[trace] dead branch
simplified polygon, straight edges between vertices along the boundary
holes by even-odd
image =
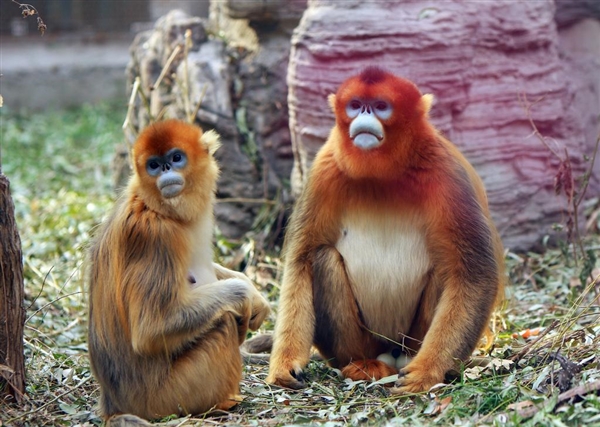
[[[24,19],[25,18],[35,15],[37,15],[37,28],[40,32],[42,37],[47,29],[46,25],[43,21],[37,9],[33,6],[29,4],[21,3],[15,0],[12,0],[12,2],[18,5],[21,10],[21,13]]]

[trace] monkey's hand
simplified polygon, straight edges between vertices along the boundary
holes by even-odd
[[[237,297],[232,304],[227,307],[227,311],[232,312],[237,320],[238,328],[238,343],[241,345],[245,340],[252,316],[253,312],[253,298],[255,293],[257,292],[253,285],[247,281],[236,278],[230,278],[222,281],[222,284],[230,288],[232,292],[232,295],[243,297],[239,299]]]
[[[248,285],[248,296],[250,307],[250,316],[240,316],[240,324],[246,325],[245,327],[254,331],[258,329],[270,312],[270,307],[268,302],[254,286],[249,278],[242,273],[230,270],[218,264],[214,263],[213,264],[218,280],[236,279],[241,280]],[[246,314],[247,308],[245,308],[241,311]]]
[[[296,362],[292,362],[283,364],[277,363],[272,356],[269,374],[265,381],[268,383],[287,388],[297,390],[306,387],[305,376],[300,363]]]
[[[254,331],[258,329],[270,312],[270,307],[268,302],[255,288],[255,291],[251,297],[252,301],[252,305],[251,316],[249,320],[249,328]]]
[[[235,293],[241,288],[243,288],[244,298],[236,304],[231,307],[228,311],[233,312],[237,319],[238,325],[238,332],[239,344],[242,344],[245,340],[248,329],[257,330],[271,310],[268,302],[247,278],[243,279],[236,276],[236,277],[223,280],[222,283],[232,287]]]
[[[435,385],[443,382],[446,369],[440,367],[440,363],[422,363],[417,357],[399,372],[399,378],[395,385],[395,387],[391,389],[391,393],[395,394],[416,393],[427,391]]]

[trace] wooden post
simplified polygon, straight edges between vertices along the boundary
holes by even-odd
[[[25,389],[25,372],[23,338],[23,331],[25,319],[25,311],[23,306],[24,296],[23,270],[21,244],[14,216],[14,205],[10,193],[10,182],[0,171],[0,399],[4,399],[8,396],[12,396],[17,402],[21,402]]]

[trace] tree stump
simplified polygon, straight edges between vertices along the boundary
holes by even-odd
[[[23,339],[23,331],[25,319],[25,311],[23,306],[24,292],[22,256],[20,237],[16,227],[14,215],[14,206],[10,193],[10,184],[6,176],[0,173],[0,240],[1,244],[0,249],[0,400],[12,396],[18,403],[21,399],[25,389],[25,373]]]

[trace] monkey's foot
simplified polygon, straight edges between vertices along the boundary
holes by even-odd
[[[356,381],[359,380],[378,380],[385,377],[397,374],[397,370],[393,368],[380,360],[369,359],[365,360],[361,360],[352,362],[346,366],[341,371],[345,377]]]
[[[392,394],[397,394],[416,393],[428,391],[434,386],[443,382],[444,378],[444,373],[440,373],[438,369],[430,369],[424,370],[416,368],[417,367],[412,368],[410,363],[406,368],[402,369],[399,374],[400,376],[394,387],[390,390]]]
[[[215,406],[215,409],[219,410],[228,411],[232,408],[238,404],[243,401],[244,397],[243,396],[239,394],[235,394],[228,397],[227,399],[220,403]]]
[[[297,390],[305,387],[306,386],[304,373],[301,368],[291,369],[274,369],[271,363],[271,370],[267,378],[266,377],[266,382],[272,384],[282,387]]]

